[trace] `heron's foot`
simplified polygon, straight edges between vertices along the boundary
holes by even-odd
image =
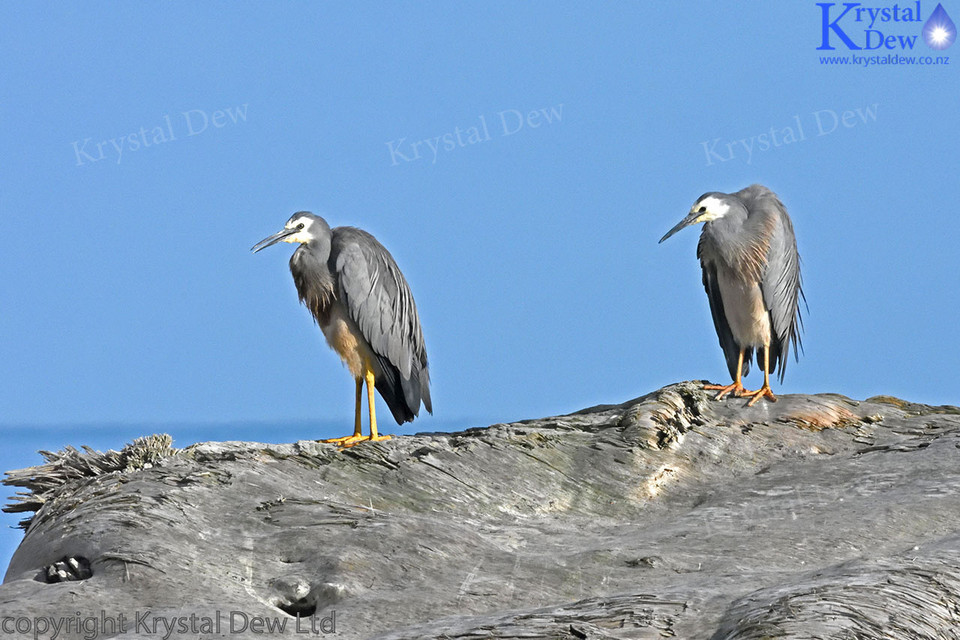
[[[716,400],[721,400],[727,394],[732,392],[734,396],[741,397],[747,395],[751,395],[758,392],[749,391],[745,389],[739,381],[738,381],[728,385],[717,385],[707,384],[703,385],[703,390],[719,390],[720,392],[715,397]]]
[[[352,437],[347,439],[347,442],[340,444],[342,449],[353,447],[362,442],[373,442],[389,440],[393,437],[389,435],[379,435],[375,436],[361,436],[357,438]]]
[[[747,391],[740,395],[745,396],[753,396],[747,404],[748,408],[752,406],[762,398],[765,397],[772,402],[776,402],[777,399],[769,385],[765,385],[756,391]]]
[[[336,444],[342,446],[346,445],[351,446],[362,440],[366,439],[366,437],[356,433],[352,435],[330,439],[323,440],[320,442]]]

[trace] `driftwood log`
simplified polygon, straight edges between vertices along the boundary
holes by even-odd
[[[746,409],[743,399],[714,400],[696,383],[687,381],[620,405],[595,407],[575,414],[451,433],[419,434],[347,449],[310,441],[278,446],[243,442],[202,443],[177,451],[166,436],[145,437],[119,452],[66,451],[46,454],[46,465],[7,473],[6,483],[22,489],[8,510],[24,512],[26,533],[0,586],[0,638],[10,628],[29,638],[46,625],[45,638],[83,638],[96,626],[102,637],[264,638],[273,636],[360,638],[670,638],[740,640],[768,638],[927,639],[960,638],[960,408],[916,405],[886,396],[858,402],[833,394],[787,396]]]

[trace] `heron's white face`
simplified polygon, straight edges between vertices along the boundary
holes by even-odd
[[[282,239],[283,242],[292,243],[307,243],[315,239],[315,235],[311,232],[311,228],[314,222],[311,218],[300,216],[302,217],[291,218],[285,225],[285,229],[294,230],[298,231]]]
[[[707,222],[721,218],[727,214],[730,210],[730,205],[715,196],[707,196],[698,201],[691,209],[691,214],[700,213],[693,223]]]

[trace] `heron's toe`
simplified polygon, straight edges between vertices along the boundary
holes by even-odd
[[[721,400],[723,397],[732,392],[734,396],[740,397],[756,393],[745,389],[740,382],[735,382],[729,385],[715,385],[709,384],[702,386],[706,390],[717,390],[721,391],[715,396],[715,400]]]
[[[747,404],[748,407],[752,407],[756,403],[762,398],[766,398],[772,402],[776,402],[777,399],[770,387],[765,385],[760,389],[756,391],[743,394],[745,396],[749,395],[753,396]]]
[[[390,435],[378,435],[376,436],[362,436],[356,439],[349,439],[345,442],[340,444],[341,449],[350,448],[364,442],[374,442],[388,440],[393,437]]]
[[[367,437],[357,434],[353,435],[323,440],[319,442],[335,444],[342,446],[351,446],[360,441],[367,439]]]

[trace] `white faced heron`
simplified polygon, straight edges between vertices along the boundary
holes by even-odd
[[[340,356],[356,381],[355,427],[353,435],[326,441],[351,446],[362,440],[384,440],[391,436],[378,434],[375,411],[374,387],[386,402],[398,424],[414,420],[422,404],[432,414],[427,356],[415,302],[407,282],[390,253],[370,233],[351,227],[331,228],[323,218],[308,212],[297,212],[289,219],[282,230],[253,246],[255,252],[281,241],[300,244],[290,259],[290,268],[300,300],[310,311],[330,345]],[[361,400],[364,380],[366,382],[371,436],[364,438],[361,433]]]
[[[761,185],[753,185],[733,194],[713,192],[705,194],[698,199],[686,217],[661,238],[661,243],[684,227],[705,222],[696,253],[702,265],[703,279],[715,326],[734,383],[726,386],[706,385],[706,389],[719,389],[718,400],[731,391],[735,396],[750,397],[749,407],[763,397],[776,401],[769,380],[770,371],[777,369],[782,384],[791,344],[796,358],[798,348],[802,348],[799,332],[802,322],[798,301],[803,296],[798,253],[792,223],[783,204],[773,192]],[[756,391],[747,391],[742,385],[741,378],[748,373],[755,348],[758,361],[764,372],[764,386]]]

